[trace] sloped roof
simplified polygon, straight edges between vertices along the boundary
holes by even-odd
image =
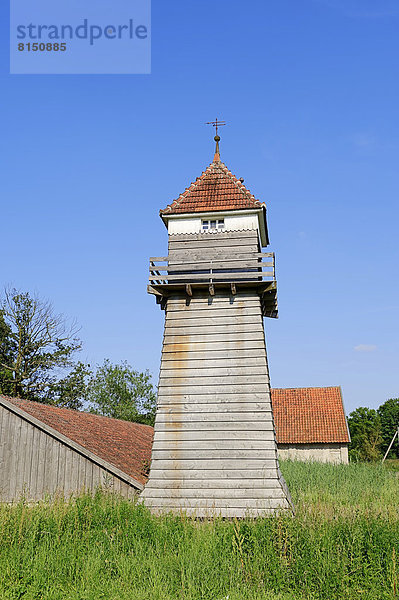
[[[326,443],[346,443],[350,442],[343,404],[341,387],[326,387],[319,388],[272,389],[271,395],[277,440],[278,444]]]
[[[53,406],[2,396],[9,402],[17,407],[117,468],[121,471],[144,485],[147,480],[146,469],[150,463],[153,437],[153,427]],[[272,389],[271,393],[277,441],[278,444],[325,443],[349,443],[349,439],[340,387],[317,388]]]
[[[78,411],[19,399],[4,397],[9,402],[91,452],[144,485],[147,479],[145,472],[151,458],[151,451],[153,435],[153,427]]]
[[[162,217],[169,215],[176,214],[251,209],[259,209],[266,206],[255,198],[239,179],[237,179],[221,161],[218,153],[216,153],[214,160],[208,167],[182,194],[163,210],[159,211]]]

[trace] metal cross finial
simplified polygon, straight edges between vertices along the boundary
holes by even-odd
[[[206,124],[209,124],[215,127],[215,131],[216,137],[218,134],[218,128],[227,124],[226,123],[225,121],[219,121],[216,117],[216,120],[211,122],[206,122]]]

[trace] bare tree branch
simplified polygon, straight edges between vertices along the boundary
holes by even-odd
[[[72,365],[71,359],[74,352],[81,348],[81,342],[77,337],[78,329],[75,321],[68,323],[64,316],[55,314],[50,302],[20,291],[10,288],[4,290],[4,296],[0,307],[2,318],[10,332],[9,337],[13,347],[13,352],[9,353],[7,362],[2,355],[1,365],[13,378],[7,380],[7,384],[13,386],[13,393],[17,396],[24,396],[35,397],[41,393],[55,380],[54,369],[67,367]]]

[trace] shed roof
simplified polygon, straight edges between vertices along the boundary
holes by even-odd
[[[92,414],[19,399],[4,397],[7,401],[99,457],[117,468],[142,484],[146,482],[147,478],[145,473],[150,460],[153,435],[153,428],[149,426]]]
[[[271,394],[277,441],[278,444],[340,443],[346,443],[350,441],[344,410],[341,387],[325,387],[323,388],[307,388],[273,389]]]

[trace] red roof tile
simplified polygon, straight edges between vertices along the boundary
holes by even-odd
[[[85,448],[104,460],[110,463],[131,477],[143,484],[147,481],[145,471],[151,461],[151,451],[153,435],[153,427],[68,409],[55,407],[35,402],[5,397],[8,401],[34,417]]]
[[[204,212],[262,208],[264,204],[257,200],[245,186],[228,169],[225,164],[220,161],[218,154],[215,154],[215,159],[203,173],[175,200],[163,210],[159,211],[161,216],[176,214]]]
[[[345,416],[341,391],[340,387],[320,388],[273,389],[271,393],[277,440],[277,444],[326,443],[349,443],[349,436]]]

